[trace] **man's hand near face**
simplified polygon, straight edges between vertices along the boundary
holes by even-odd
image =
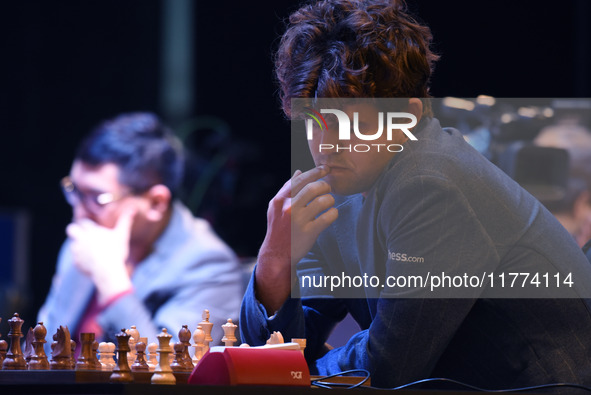
[[[126,264],[129,253],[130,232],[137,209],[130,207],[125,207],[119,217],[115,227],[111,229],[99,225],[89,219],[81,219],[68,225],[66,232],[72,242],[71,247],[75,265],[92,279],[97,289],[97,300],[100,305],[104,305],[115,297],[132,289],[132,284]]]
[[[328,174],[330,170],[327,166],[320,166],[303,173],[299,169],[270,202],[267,214],[267,233],[260,250],[255,274],[256,278],[256,291],[258,299],[265,307],[269,313],[278,310],[290,294],[292,271],[296,263],[304,257],[313,246],[321,232],[336,220],[338,216],[338,211],[334,206],[334,198],[330,195],[331,189],[329,185],[320,179]]]

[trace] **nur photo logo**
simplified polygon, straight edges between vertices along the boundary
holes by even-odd
[[[353,111],[353,120],[351,121],[350,116],[343,110],[332,108],[324,108],[318,111],[306,106],[303,112],[306,116],[305,125],[307,140],[310,141],[314,139],[314,129],[316,124],[320,133],[334,132],[334,130],[329,130],[328,123],[324,115],[328,115],[331,125],[335,125],[335,119],[338,126],[338,144],[321,142],[318,146],[319,152],[328,151],[335,151],[364,152],[386,150],[390,152],[399,152],[403,150],[402,144],[391,143],[395,129],[403,132],[409,140],[416,141],[416,136],[410,131],[417,123],[417,119],[414,114],[406,112],[377,112],[377,119],[373,119],[377,124],[377,131],[375,126],[369,130],[362,130],[361,125],[368,126],[360,120],[359,111]],[[385,143],[382,137],[385,132],[387,143]],[[355,141],[362,141],[365,143],[351,143]],[[376,143],[377,139],[383,142]]]

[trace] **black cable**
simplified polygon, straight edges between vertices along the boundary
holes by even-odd
[[[352,389],[357,388],[363,385],[370,377],[370,372],[364,369],[353,369],[349,370],[330,375],[311,381],[311,384],[323,388],[328,388],[330,389],[334,387],[345,387],[345,389]],[[322,382],[324,380],[345,375],[353,373],[362,373],[364,377],[362,380],[355,384],[351,385],[342,383],[338,383]]]
[[[444,382],[457,385],[480,392],[502,393],[511,392],[521,392],[544,389],[555,388],[575,388],[591,392],[591,387],[584,386],[579,384],[569,383],[555,383],[532,386],[507,389],[501,389],[495,390],[482,388],[455,380],[446,378],[434,378],[424,379],[416,381],[396,387],[390,388],[382,388],[370,386],[361,386],[369,379],[370,374],[367,370],[361,369],[355,369],[342,372],[317,379],[312,381],[311,384],[323,388],[331,389],[335,387],[345,387],[345,389],[351,389],[360,387],[366,389],[389,390],[399,390],[425,383],[432,382]],[[365,377],[362,381],[353,385],[342,383],[325,382],[325,380],[351,373],[363,373]]]
[[[524,387],[505,389],[491,390],[493,389],[485,389],[455,380],[446,378],[431,378],[417,381],[400,386],[388,389],[389,390],[398,390],[424,383],[431,382],[445,382],[455,384],[473,390],[481,392],[501,393],[510,392],[522,392],[543,389],[564,387],[575,388],[591,392],[591,388],[582,385],[571,383],[555,383]],[[368,387],[374,389],[381,389],[376,387]]]

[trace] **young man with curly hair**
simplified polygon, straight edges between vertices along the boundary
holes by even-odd
[[[430,49],[431,31],[414,20],[400,2],[357,0],[327,0],[302,7],[292,15],[276,56],[276,70],[284,112],[294,120],[292,103],[295,99],[350,98],[357,99],[402,98],[405,112],[418,121],[412,131],[415,141],[406,133],[394,133],[391,141],[403,147],[398,152],[319,149],[337,143],[335,125],[327,125],[327,131],[314,133],[309,145],[316,167],[306,172],[297,171],[268,205],[268,227],[253,276],[241,307],[241,333],[249,344],[262,344],[272,331],[280,330],[285,338],[307,338],[306,357],[312,373],[324,375],[351,369],[368,369],[374,385],[389,388],[429,377],[445,377],[487,388],[507,388],[559,382],[591,384],[591,308],[588,302],[591,267],[570,236],[541,204],[466,143],[458,131],[442,128],[430,111],[428,83],[437,57]],[[304,287],[304,274],[320,279],[341,274],[374,276],[381,281],[424,273],[444,273],[455,278],[467,272],[484,276],[481,286],[432,294],[428,288],[364,288],[365,297],[341,297]],[[498,292],[499,273],[573,274],[573,283],[565,293],[537,292],[534,297],[508,298],[513,293]],[[362,329],[342,347],[329,350],[324,345],[331,330],[349,312]],[[356,107],[360,121],[375,118],[378,109],[364,101]],[[414,262],[404,261],[403,256],[418,258]],[[385,143],[385,132],[375,143]]]

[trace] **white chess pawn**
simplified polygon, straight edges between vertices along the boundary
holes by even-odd
[[[159,362],[155,369],[151,379],[152,384],[169,384],[173,385],[176,384],[176,379],[172,372],[172,370],[170,366],[169,355],[172,351],[170,344],[170,340],[173,336],[167,333],[167,329],[163,328],[161,333],[157,336],[159,344],[157,351],[159,354]]]
[[[108,371],[109,363],[108,359],[106,353],[107,355],[108,346],[106,342],[102,342],[100,343],[99,344],[98,350],[99,356],[99,361],[101,364],[101,370],[106,371]]]
[[[213,342],[213,338],[211,336],[212,331],[213,327],[213,323],[209,321],[210,315],[209,310],[205,309],[202,314],[203,321],[198,324],[199,325],[200,325],[205,333],[204,345],[203,354],[205,354],[209,349],[209,345],[212,340]]]
[[[115,358],[116,354],[116,345],[112,342],[107,342],[109,348],[108,348],[110,359],[109,361],[110,365],[110,370],[112,371],[117,365]]]
[[[191,347],[194,347],[194,355],[192,360],[194,364],[197,364],[199,360],[200,360],[204,353],[205,343],[204,345],[205,337],[205,333],[199,324],[194,332],[193,337],[194,345]]]
[[[98,347],[99,357],[99,361],[101,364],[101,371],[111,371],[115,365],[114,354],[114,344],[112,343],[101,342]],[[113,347],[111,350],[111,345],[113,345]]]
[[[158,364],[157,354],[156,351],[158,347],[157,343],[153,343],[148,344],[147,351],[147,361],[149,368],[150,372],[153,372]]]
[[[109,353],[113,356],[109,362],[111,364],[111,368],[115,370],[115,366],[117,366],[117,361],[115,360],[115,356],[118,355],[114,352],[117,350],[117,346],[115,346],[115,343],[111,342],[109,342]]]
[[[226,347],[232,347],[237,340],[236,335],[235,337],[235,332],[237,328],[237,325],[233,323],[231,318],[229,318],[228,320],[227,318],[227,323],[222,325],[222,328],[224,332],[224,335],[222,339]]]

